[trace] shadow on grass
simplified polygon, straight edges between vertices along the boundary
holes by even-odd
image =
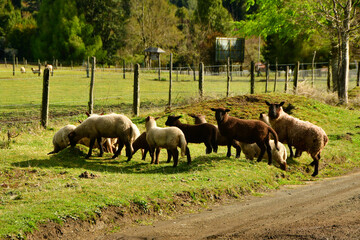
[[[150,159],[149,155],[146,161],[132,159],[129,163],[124,155],[112,160],[111,155],[107,154],[102,157],[97,157],[97,153],[93,153],[93,156],[89,159],[85,159],[86,153],[81,150],[81,149],[69,147],[58,153],[50,156],[50,158],[38,159],[34,159],[12,163],[13,166],[18,167],[26,167],[47,168],[82,169],[86,169],[87,171],[119,173],[134,174],[173,174],[185,172],[198,171],[202,171],[211,168],[215,168],[220,161],[227,159],[230,160],[224,156],[213,154],[202,156],[198,156],[192,159],[190,166],[187,163],[186,157],[180,158],[177,167],[173,168],[173,161],[167,164],[165,159],[161,160],[159,165],[150,164]],[[233,161],[241,161],[234,158]]]

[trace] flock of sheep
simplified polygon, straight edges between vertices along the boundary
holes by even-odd
[[[113,158],[118,157],[124,145],[126,149],[127,162],[131,160],[133,154],[138,150],[142,149],[142,159],[145,159],[147,152],[150,151],[151,163],[159,164],[159,153],[161,148],[167,149],[168,157],[167,162],[174,161],[173,167],[177,166],[179,157],[178,146],[181,150],[181,156],[187,156],[187,163],[191,164],[191,157],[188,143],[204,143],[206,147],[206,153],[217,152],[218,146],[227,146],[227,157],[231,157],[231,145],[236,149],[236,158],[240,157],[241,149],[248,160],[257,157],[258,162],[264,158],[268,159],[268,165],[272,164],[272,160],[276,161],[283,170],[287,170],[287,150],[283,144],[287,144],[290,151],[290,157],[294,157],[292,146],[296,149],[295,157],[300,156],[302,152],[308,152],[314,160],[310,165],[314,166],[313,177],[318,174],[320,155],[329,139],[323,129],[311,123],[293,117],[284,112],[282,107],[284,103],[270,103],[266,101],[269,108],[268,115],[260,114],[260,120],[245,120],[229,116],[229,109],[221,108],[211,108],[215,115],[218,126],[207,123],[204,115],[190,115],[196,120],[194,125],[180,123],[180,116],[168,116],[166,123],[167,127],[163,128],[156,125],[156,118],[149,116],[145,119],[145,132],[141,134],[136,125],[125,115],[112,113],[105,115],[92,114],[78,126],[68,125],[56,132],[53,138],[54,150],[48,154],[56,153],[70,145],[73,147],[79,143],[90,147],[86,158],[91,157],[93,147],[99,147],[101,157],[104,151],[114,153]]]
[[[47,64],[46,63],[45,68],[49,69],[50,73],[53,73],[53,66],[49,64]],[[31,69],[34,74],[39,74],[40,72],[40,70],[38,69],[34,69],[32,66]],[[23,65],[21,68],[20,66],[20,72],[22,73],[26,73],[26,69]]]

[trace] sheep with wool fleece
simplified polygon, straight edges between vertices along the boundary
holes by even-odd
[[[118,148],[116,152],[112,158],[116,158],[120,153],[124,145],[126,146],[126,156],[128,157],[128,161],[132,158],[132,142],[135,137],[136,131],[130,119],[124,115],[120,114],[111,113],[106,115],[92,115],[84,121],[72,131],[69,135],[71,146],[75,146],[79,140],[85,137],[89,138],[90,142],[89,151],[86,157],[88,159],[91,155],[93,146],[96,139],[100,147],[100,156],[104,155],[103,154],[103,149],[101,141],[101,137],[108,138],[118,138]]]
[[[51,154],[57,153],[65,148],[70,145],[70,141],[68,135],[69,133],[73,131],[76,127],[75,125],[70,125],[70,124],[65,126],[56,132],[53,137],[53,142],[54,150],[48,153],[48,155]]]
[[[314,166],[314,171],[312,176],[316,176],[318,173],[320,155],[322,151],[328,142],[328,138],[325,132],[322,128],[311,123],[307,121],[303,121],[297,118],[291,116],[284,112],[282,107],[285,102],[281,102],[280,104],[272,103],[265,101],[269,107],[269,111],[268,115],[269,119],[269,122],[274,129],[277,133],[280,141],[284,143],[288,144],[290,150],[293,145],[299,153],[305,151],[309,153],[313,159],[313,161],[310,165]]]

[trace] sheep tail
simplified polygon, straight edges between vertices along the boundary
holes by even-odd
[[[186,154],[186,151],[187,143],[184,135],[180,135],[179,138],[179,146],[181,149],[181,155],[183,158]]]
[[[276,148],[279,152],[278,141],[278,136],[274,129],[270,127],[269,128],[270,133],[271,132],[274,137],[275,145]]]

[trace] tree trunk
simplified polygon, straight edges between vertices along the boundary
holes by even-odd
[[[345,18],[343,22],[343,29],[344,29],[341,33],[341,54],[342,54],[340,67],[339,84],[339,88],[338,92],[339,98],[339,102],[342,104],[347,104],[348,102],[348,94],[349,72],[349,64],[350,60],[349,53],[349,42],[350,36],[349,32],[350,28],[350,21],[351,17],[350,16],[352,7],[351,2],[349,0],[344,11]]]

